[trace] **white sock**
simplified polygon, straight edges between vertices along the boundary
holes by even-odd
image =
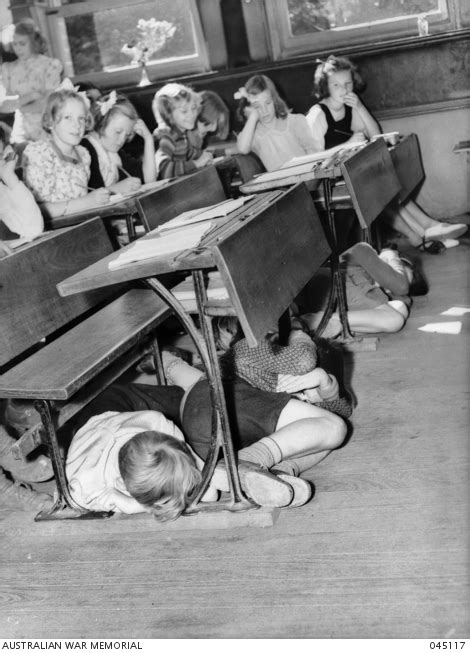
[[[406,320],[409,314],[409,310],[405,303],[403,301],[399,300],[392,300],[388,302],[388,305],[398,312],[399,312]]]
[[[380,252],[379,257],[382,260],[398,273],[406,277],[405,267],[401,259],[397,250],[389,249],[385,249]]]

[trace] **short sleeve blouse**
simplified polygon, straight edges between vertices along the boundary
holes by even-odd
[[[24,181],[33,193],[38,202],[54,202],[74,199],[85,196],[88,192],[88,182],[90,175],[90,155],[87,150],[80,145],[76,146],[77,159],[73,160],[60,154],[50,139],[27,144],[23,154]]]

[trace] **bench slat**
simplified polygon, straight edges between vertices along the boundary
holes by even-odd
[[[122,354],[132,348],[143,336],[148,333],[169,316],[170,310],[151,290],[135,289],[126,293],[54,341],[38,351],[0,377],[0,397],[33,398],[55,400],[66,400]]]

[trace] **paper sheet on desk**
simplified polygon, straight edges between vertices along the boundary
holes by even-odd
[[[184,212],[159,227],[158,231],[162,232],[168,230],[197,223],[200,222],[226,216],[240,207],[253,197],[253,194],[236,199],[229,199],[214,205]]]
[[[359,143],[357,142],[341,144],[332,148],[318,152],[301,156],[294,157],[281,166],[279,170],[281,170],[310,163],[319,163],[327,160],[340,151],[343,150],[355,149],[366,144],[366,141]]]
[[[161,235],[155,234],[155,237],[147,237],[139,240],[128,246],[119,254],[117,258],[109,262],[108,267],[110,270],[119,268],[130,263],[141,261],[151,258],[165,256],[172,253],[195,248],[199,243],[204,234],[212,227],[211,223],[206,223],[194,225],[174,232],[171,231]]]
[[[109,203],[112,204],[135,196],[144,192],[147,192],[151,190],[157,190],[167,185],[171,180],[169,179],[160,180],[143,184],[135,191],[128,193],[116,193],[110,196]]]

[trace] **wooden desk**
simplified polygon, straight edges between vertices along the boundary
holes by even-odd
[[[288,186],[302,181],[307,183],[318,182],[323,184],[325,208],[332,252],[331,257],[332,283],[328,304],[317,331],[320,336],[330,319],[337,301],[342,327],[343,343],[349,344],[363,340],[355,340],[350,333],[347,317],[347,304],[343,280],[340,272],[338,243],[334,218],[334,208],[332,200],[332,193],[335,182],[343,177],[347,187],[360,224],[364,231],[366,240],[369,240],[369,228],[372,222],[399,190],[399,186],[387,148],[382,138],[377,141],[338,151],[325,162],[312,163],[310,170],[299,172],[295,167],[277,170],[275,179],[263,180],[264,174],[241,186],[242,193],[251,193]]]
[[[416,134],[409,134],[403,138],[395,145],[390,147],[389,150],[395,170],[397,176],[400,184],[400,189],[398,197],[400,202],[404,202],[415,189],[424,179],[424,172],[421,157],[418,138]]]
[[[184,198],[188,195],[195,195],[194,190],[202,185],[208,188],[208,196],[205,201],[206,205],[211,202],[212,177],[214,173],[204,169],[191,175],[155,182],[156,187],[140,191],[116,201],[95,209],[74,213],[54,219],[49,226],[54,229],[79,224],[93,217],[100,217],[104,219],[110,219],[125,215],[130,239],[135,238],[135,230],[133,222],[133,216],[138,215],[141,222],[147,231],[164,222],[178,214],[178,198]],[[148,206],[152,206],[152,214],[148,210]],[[155,213],[159,214],[157,219]]]
[[[237,315],[250,346],[255,346],[276,323],[295,297],[329,256],[330,250],[319,220],[312,220],[313,202],[304,183],[285,190],[278,190],[258,195],[225,218],[221,218],[196,248],[167,255],[163,253],[152,258],[110,270],[108,264],[128,248],[114,253],[58,284],[59,293],[63,296],[137,279],[145,279],[155,293],[171,307],[193,340],[203,362],[210,386],[215,418],[212,446],[203,471],[203,482],[194,504],[199,509],[198,503],[207,488],[216,465],[219,452],[223,451],[230,477],[231,501],[223,507],[230,510],[245,510],[253,505],[241,492],[212,326],[213,314],[221,315],[221,305],[207,299],[203,270],[217,268],[228,291],[230,301],[224,310]],[[158,275],[178,270],[190,270],[192,274],[203,340],[191,317],[177,299],[158,281]],[[147,234],[144,240],[159,239],[155,234]]]

